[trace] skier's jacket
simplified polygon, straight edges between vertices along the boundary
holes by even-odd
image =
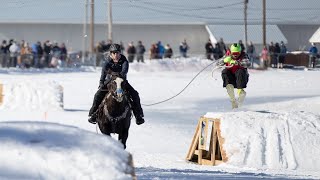
[[[125,81],[128,72],[129,66],[127,58],[123,55],[121,53],[121,56],[118,62],[118,63],[113,62],[112,58],[109,55],[106,59],[106,61],[102,68],[102,70],[100,80],[100,86],[102,86],[108,83],[111,79],[111,74],[109,73],[115,72],[120,74],[121,78],[123,78]]]
[[[248,57],[245,52],[242,51],[240,55],[237,59],[233,59],[233,57],[231,55],[224,58],[224,62],[226,65],[227,66],[233,66],[228,68],[226,68],[230,71],[234,74],[235,74],[235,72],[239,69],[245,69],[247,66],[247,64],[243,64],[243,60],[248,60]]]

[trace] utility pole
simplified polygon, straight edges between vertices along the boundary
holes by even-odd
[[[91,0],[91,14],[90,29],[90,53],[93,54],[94,52],[94,0]]]
[[[108,36],[107,36],[109,40],[113,41],[111,40],[113,40],[112,31],[112,0],[108,0]]]
[[[266,0],[262,0],[263,2],[263,45],[266,46]]]
[[[247,9],[248,1],[250,0],[244,0],[244,18],[245,32],[244,34],[245,38],[245,48],[247,49],[248,48],[248,44],[247,31]]]
[[[85,13],[84,17],[83,32],[83,41],[82,56],[82,63],[84,63],[86,51],[87,51],[87,31],[88,15],[88,0],[85,0]]]

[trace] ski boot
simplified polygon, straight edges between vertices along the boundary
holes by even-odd
[[[239,97],[238,98],[239,106],[243,106],[242,105],[246,96],[246,91],[245,93],[244,89],[238,89],[238,95]]]
[[[234,86],[232,84],[228,84],[226,87],[228,95],[229,95],[232,106],[232,109],[238,108],[238,104],[235,98],[234,90]]]

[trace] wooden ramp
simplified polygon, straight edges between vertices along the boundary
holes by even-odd
[[[216,118],[211,118],[201,117],[198,122],[188,153],[186,159],[189,161],[195,162],[201,165],[217,165],[228,161],[225,150],[223,148],[224,139],[221,137],[220,126],[220,119]]]

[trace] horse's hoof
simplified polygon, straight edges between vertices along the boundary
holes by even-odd
[[[91,118],[88,119],[88,122],[94,124],[96,124],[96,119],[95,119],[91,117]]]

